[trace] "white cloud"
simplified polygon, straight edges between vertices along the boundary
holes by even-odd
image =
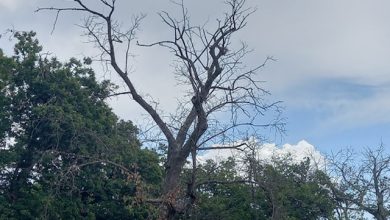
[[[299,141],[297,144],[285,144],[281,147],[279,147],[273,143],[267,143],[261,144],[254,140],[248,141],[248,145],[252,146],[256,146],[256,156],[257,160],[262,161],[266,163],[272,163],[272,159],[275,158],[282,157],[290,155],[294,163],[298,163],[302,161],[306,158],[310,158],[312,166],[320,169],[324,168],[325,164],[325,157],[311,144],[304,140]],[[203,163],[207,160],[213,160],[217,162],[223,161],[230,157],[241,158],[244,156],[244,152],[239,150],[223,149],[218,150],[211,150],[207,151],[203,154],[198,156],[198,162]]]

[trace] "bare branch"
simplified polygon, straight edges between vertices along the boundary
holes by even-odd
[[[56,11],[55,27],[59,14],[63,12],[84,12],[87,16],[85,22],[81,27],[86,31],[85,35],[101,52],[100,57],[103,62],[109,63],[114,71],[122,80],[127,87],[125,91],[112,94],[107,97],[128,94],[150,116],[154,123],[148,131],[157,131],[158,136],[162,133],[168,148],[167,155],[166,174],[163,184],[163,203],[167,209],[175,209],[175,199],[167,199],[177,197],[179,177],[187,158],[191,154],[195,163],[197,150],[210,150],[214,147],[207,148],[202,146],[218,140],[239,138],[245,131],[239,130],[245,128],[257,133],[260,128],[274,127],[283,131],[283,123],[279,117],[269,123],[259,122],[258,117],[264,115],[266,111],[271,110],[279,111],[278,102],[267,104],[263,97],[270,93],[262,88],[261,83],[257,78],[256,73],[272,58],[268,57],[263,64],[251,69],[245,67],[243,60],[250,51],[244,43],[236,49],[233,43],[233,35],[247,25],[247,18],[256,10],[249,8],[245,8],[245,0],[229,0],[225,2],[229,8],[222,19],[216,20],[216,26],[211,30],[205,25],[200,26],[191,24],[187,9],[182,1],[175,3],[181,12],[179,18],[173,17],[170,13],[163,11],[159,13],[161,20],[172,32],[171,38],[147,44],[136,42],[138,46],[149,47],[160,46],[169,50],[174,56],[176,74],[178,82],[188,87],[183,99],[179,101],[177,112],[169,117],[158,110],[156,102],[141,95],[128,73],[130,64],[131,48],[144,15],[134,17],[133,22],[128,29],[123,30],[117,21],[112,18],[116,9],[115,0],[97,0],[109,12],[94,10],[81,0],[73,0],[75,7],[55,8],[40,8],[36,11]],[[146,138],[150,140],[163,140],[160,136]],[[119,54],[124,55],[123,59],[119,59]],[[224,113],[230,113],[227,118]],[[122,64],[119,60],[125,60]]]

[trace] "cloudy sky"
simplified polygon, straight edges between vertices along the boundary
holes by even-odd
[[[287,131],[283,139],[274,140],[277,144],[294,143],[305,140],[325,153],[349,146],[357,148],[377,146],[382,140],[386,147],[390,146],[390,12],[390,0],[293,0],[247,0],[248,6],[256,7],[258,11],[250,17],[248,25],[235,39],[245,41],[254,51],[246,60],[249,66],[262,63],[266,56],[272,56],[278,60],[269,64],[258,73],[265,82],[263,86],[273,94],[268,99],[283,101],[284,115],[287,119]],[[55,31],[51,34],[55,14],[46,12],[33,13],[37,7],[65,5],[70,4],[71,0],[0,0],[0,34],[10,28],[18,30],[35,30],[45,49],[63,60],[73,56],[79,57],[96,55],[96,51],[80,37],[81,31],[76,25],[82,21],[82,14],[60,15]],[[143,93],[155,96],[161,103],[162,108],[170,108],[176,97],[177,87],[168,84],[173,81],[170,63],[170,55],[165,50],[141,48],[133,48],[136,57],[133,63],[133,76]],[[156,13],[163,10],[175,13],[176,9],[169,0],[146,0],[142,1],[119,0],[118,17],[123,25],[136,13],[147,13],[139,37],[139,41],[150,42],[170,36],[166,26],[162,25]],[[207,21],[212,24],[224,8],[221,0],[185,0],[194,23],[203,24]],[[110,102],[116,112],[123,118],[135,120],[140,111],[136,106],[128,103],[128,97],[122,97]],[[0,40],[0,47],[10,52],[13,44],[4,35]],[[101,77],[110,77],[105,74],[100,73]]]
[[[303,161],[307,158],[310,158],[310,162],[312,167],[320,169],[324,169],[326,166],[326,157],[311,144],[303,140],[293,145],[289,144],[285,144],[281,146],[274,144],[263,144],[259,143],[255,140],[251,140],[246,143],[250,146],[260,146],[255,153],[255,159],[261,162],[271,164],[281,158],[291,157],[292,160],[289,162],[295,163],[299,163]],[[248,155],[252,157],[252,151],[245,149],[244,151],[240,151],[228,149],[218,149],[220,150],[207,151],[207,153],[198,156],[198,163],[204,163],[208,160],[213,160],[217,162],[225,161],[228,157],[232,157],[236,159],[240,164],[240,160],[247,158]]]

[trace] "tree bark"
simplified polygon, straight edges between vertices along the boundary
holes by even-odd
[[[162,188],[163,202],[163,206],[160,211],[159,215],[159,219],[174,219],[177,213],[181,211],[177,204],[177,200],[180,193],[180,176],[187,157],[183,157],[179,155],[179,152],[177,152],[173,155],[172,155],[166,166],[166,174],[163,181]]]

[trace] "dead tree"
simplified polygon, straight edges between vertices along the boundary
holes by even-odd
[[[378,149],[367,149],[360,155],[356,155],[353,151],[349,150],[342,151],[330,158],[332,174],[338,178],[333,191],[333,192],[338,203],[347,204],[339,208],[344,208],[344,213],[351,211],[363,211],[370,214],[379,220],[384,220],[390,218],[390,155],[387,155],[382,144]],[[357,158],[361,158],[361,163],[357,162]]]
[[[65,12],[82,12],[86,15],[85,23],[81,25],[90,41],[102,51],[100,57],[103,62],[108,62],[114,71],[123,80],[128,90],[119,94],[130,94],[133,100],[144,109],[153,121],[164,138],[167,148],[166,174],[162,184],[162,194],[161,199],[163,218],[171,218],[178,212],[182,211],[183,207],[177,202],[179,197],[184,194],[179,187],[179,178],[185,163],[190,154],[196,159],[196,153],[199,148],[205,149],[212,142],[220,143],[232,139],[241,139],[241,134],[256,133],[263,128],[275,127],[278,131],[283,130],[283,121],[277,116],[270,121],[260,121],[265,112],[271,109],[279,112],[277,101],[269,104],[264,101],[264,96],[269,93],[261,88],[256,72],[266,64],[271,58],[267,58],[264,63],[249,69],[243,65],[242,60],[249,51],[245,43],[238,47],[234,47],[231,42],[232,36],[246,26],[248,16],[255,11],[245,6],[245,0],[227,0],[228,10],[223,18],[218,20],[214,29],[210,30],[203,26],[192,25],[183,2],[176,3],[182,12],[180,18],[175,18],[166,12],[159,13],[163,23],[172,31],[172,38],[148,44],[136,42],[138,46],[148,47],[159,46],[166,48],[172,52],[176,64],[175,73],[179,82],[189,87],[177,107],[177,112],[169,117],[158,111],[153,102],[142,96],[128,73],[130,58],[130,45],[135,44],[134,39],[143,16],[136,17],[128,30],[123,30],[117,21],[113,17],[116,7],[116,0],[102,0],[96,1],[107,9],[100,11],[94,9],[83,0],[72,0],[72,7],[52,7],[40,8],[36,11],[48,10],[56,12],[55,24],[60,13]],[[119,54],[119,48],[126,48],[123,54]],[[224,119],[218,120],[222,114]],[[120,58],[125,61],[120,62]]]

